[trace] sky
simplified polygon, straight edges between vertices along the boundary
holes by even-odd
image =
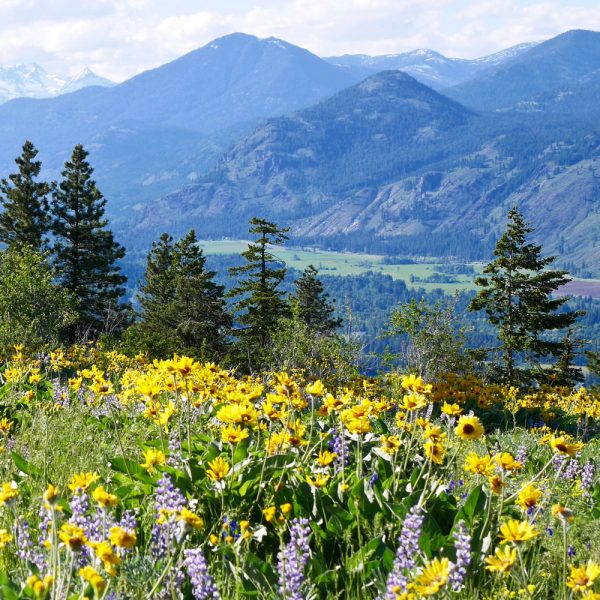
[[[484,56],[522,42],[544,40],[570,29],[582,28],[600,31],[600,0],[239,0],[0,0],[0,65],[36,62],[52,73],[72,75],[87,66],[101,75],[120,82],[142,71],[161,65],[224,35],[238,31],[262,37],[274,36],[306,48],[321,56],[359,53],[375,55],[402,52],[420,48],[430,48],[451,57],[472,58]]]

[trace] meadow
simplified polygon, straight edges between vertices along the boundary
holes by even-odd
[[[81,346],[32,357],[19,346],[0,368],[0,598],[75,599],[333,598],[364,599],[469,598],[600,599],[600,487],[598,428],[600,396],[587,389],[543,388],[527,391],[449,374],[430,384],[413,375],[394,373],[376,378],[344,378],[343,374],[326,381],[307,381],[301,373],[264,373],[250,378],[181,356],[149,363],[142,355],[132,358],[94,346]]]

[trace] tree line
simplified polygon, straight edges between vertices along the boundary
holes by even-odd
[[[165,232],[151,246],[137,299],[140,307],[136,313],[124,299],[126,278],[118,266],[126,250],[115,241],[105,216],[106,201],[93,179],[87,151],[78,144],[64,166],[61,182],[39,182],[41,165],[32,142],[26,141],[16,163],[19,170],[0,182],[0,242],[5,246],[0,255],[0,352],[19,342],[39,351],[57,343],[69,344],[102,337],[129,352],[143,352],[153,359],[178,353],[231,365],[250,373],[272,368],[305,368],[317,375],[341,369],[348,373],[356,366],[358,344],[338,333],[342,323],[312,264],[294,282],[294,292],[286,295],[282,288],[287,268],[273,250],[288,239],[288,230],[262,218],[250,219],[250,232],[255,239],[242,254],[243,264],[227,269],[235,284],[227,291],[215,281],[216,273],[208,268],[194,229],[178,241]],[[475,370],[475,355],[494,379],[511,383],[552,382],[572,384],[582,377],[573,364],[574,356],[583,343],[574,333],[581,311],[565,309],[566,298],[552,294],[569,279],[568,272],[550,268],[556,257],[542,257],[541,247],[527,241],[532,230],[516,207],[509,211],[507,229],[497,242],[493,259],[475,281],[479,289],[469,308],[484,315],[497,332],[498,345],[469,353],[465,348],[463,331],[453,325],[453,307],[443,302],[432,307],[415,301],[398,307],[392,314],[387,335],[408,335],[410,344],[404,348],[403,365],[433,377],[443,370]],[[590,355],[590,365],[597,364],[597,356]]]

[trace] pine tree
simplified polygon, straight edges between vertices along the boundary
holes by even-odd
[[[141,288],[140,303],[142,307],[141,320],[138,329],[142,337],[142,343],[152,355],[166,356],[176,353],[184,354],[204,359],[215,360],[221,358],[227,349],[232,320],[227,310],[224,298],[224,287],[214,283],[215,272],[206,269],[206,257],[198,246],[195,231],[191,230],[186,237],[174,244],[172,237],[165,233],[153,246],[148,256],[144,283]]]
[[[474,282],[481,288],[471,303],[470,310],[485,310],[490,321],[497,329],[501,353],[500,378],[510,383],[517,383],[521,380],[527,380],[532,374],[532,370],[518,368],[519,357],[523,356],[534,363],[543,357],[559,357],[564,351],[562,342],[549,339],[548,332],[570,327],[582,313],[575,311],[557,311],[567,302],[567,297],[552,297],[551,293],[570,280],[567,271],[547,269],[555,260],[554,256],[541,257],[541,246],[527,242],[527,236],[533,231],[516,207],[509,211],[507,228],[497,243],[494,253],[495,259],[484,268],[485,277],[477,277]]]
[[[334,317],[335,308],[328,300],[329,296],[324,290],[322,282],[317,278],[318,272],[314,265],[309,265],[303,272],[301,277],[293,282],[297,290],[291,300],[292,311],[302,322],[306,324],[309,330],[321,334],[330,334],[342,325],[342,319]]]
[[[0,205],[3,210],[0,214],[0,241],[10,246],[17,245],[29,245],[36,251],[42,251],[49,226],[48,204],[47,195],[51,192],[51,187],[48,183],[35,181],[41,171],[41,162],[35,159],[38,153],[31,141],[25,141],[22,149],[22,153],[15,161],[18,167],[18,172],[9,175],[9,181],[2,179],[0,183]]]
[[[93,169],[87,161],[88,153],[80,144],[73,149],[71,160],[66,162],[62,174],[63,179],[53,193],[51,212],[53,217],[51,229],[55,237],[53,251],[58,279],[76,300],[78,319],[69,332],[69,341],[73,341],[78,337],[96,336],[122,324],[127,306],[119,303],[125,292],[123,285],[127,278],[121,274],[117,262],[124,257],[125,251],[114,239],[111,231],[106,228],[108,222],[104,217],[106,201],[92,178]]]
[[[258,238],[242,254],[247,264],[229,269],[230,276],[246,276],[228,293],[229,297],[239,297],[234,306],[239,313],[237,320],[242,327],[238,332],[240,340],[237,345],[241,358],[248,363],[249,370],[266,366],[271,337],[276,329],[281,318],[288,315],[289,308],[280,285],[284,280],[286,272],[285,266],[269,249],[270,245],[283,244],[287,239],[287,229],[280,228],[274,223],[254,217],[250,222],[250,233],[257,234]]]

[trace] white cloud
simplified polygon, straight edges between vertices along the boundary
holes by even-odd
[[[524,41],[544,39],[571,28],[600,29],[600,13],[597,9],[597,0],[470,0],[107,0],[93,0],[77,3],[72,0],[0,0],[0,64],[35,61],[53,71],[74,72],[87,65],[102,75],[120,80],[173,59],[222,35],[240,30],[263,37],[276,36],[305,47],[320,55],[351,53],[381,54],[426,47],[454,56],[471,57],[481,56]]]

